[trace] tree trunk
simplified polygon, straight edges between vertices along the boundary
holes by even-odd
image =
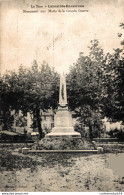
[[[44,137],[43,134],[43,132],[41,124],[42,118],[41,120],[40,111],[38,108],[36,111],[36,115],[38,127],[39,134],[41,139]]]
[[[89,136],[92,142],[93,139],[93,136],[92,127],[90,124],[89,129]]]

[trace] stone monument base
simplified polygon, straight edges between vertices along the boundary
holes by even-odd
[[[55,127],[53,127],[51,132],[46,135],[45,137],[60,137],[58,136],[62,137],[65,136],[70,137],[81,138],[81,134],[77,132],[74,131],[74,128],[72,124],[73,124],[72,122],[72,118],[71,114],[68,110],[68,106],[66,106],[63,108],[62,108],[59,106],[55,116]]]
[[[93,143],[91,143],[87,141],[83,138],[70,137],[64,136],[66,137],[62,136],[57,136],[59,137],[55,136],[50,136],[52,137],[46,137],[41,140],[33,145],[32,148],[34,150],[93,150],[94,148],[92,144]]]
[[[65,137],[70,138],[68,137],[72,138],[70,137],[75,138],[81,138],[81,134],[77,132],[73,131],[67,131],[67,130],[64,132],[65,129],[63,128],[62,127],[61,132],[55,131],[56,132],[52,131],[53,132],[49,133],[45,136],[46,138],[50,137],[54,136],[52,137],[57,137],[62,138],[60,137]],[[58,131],[58,128],[57,129]]]

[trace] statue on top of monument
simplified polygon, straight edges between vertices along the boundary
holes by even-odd
[[[64,101],[64,84],[62,84],[62,87],[61,94]]]
[[[66,85],[66,80],[64,74],[60,77],[60,83],[59,96],[59,104],[62,108],[63,107],[67,106],[67,98]]]

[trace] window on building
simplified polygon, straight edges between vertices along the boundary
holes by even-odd
[[[54,116],[52,114],[51,119],[52,120],[54,121]]]
[[[51,123],[51,128],[55,127],[54,126],[54,123]]]
[[[17,120],[15,124],[18,128],[19,125],[19,121]]]
[[[46,120],[46,116],[43,116],[43,120]]]

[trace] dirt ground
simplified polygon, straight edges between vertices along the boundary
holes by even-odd
[[[12,151],[7,148],[2,148],[0,152],[1,152],[0,165],[1,169],[0,178],[0,191],[30,191],[35,192],[40,191],[44,192],[49,191],[101,191],[124,191],[124,184],[123,180],[124,174],[124,167],[123,169],[124,161],[124,153],[116,154],[79,154],[75,153],[71,154],[59,153],[44,154],[40,157],[36,156],[29,156],[19,155],[21,156],[12,155]]]

